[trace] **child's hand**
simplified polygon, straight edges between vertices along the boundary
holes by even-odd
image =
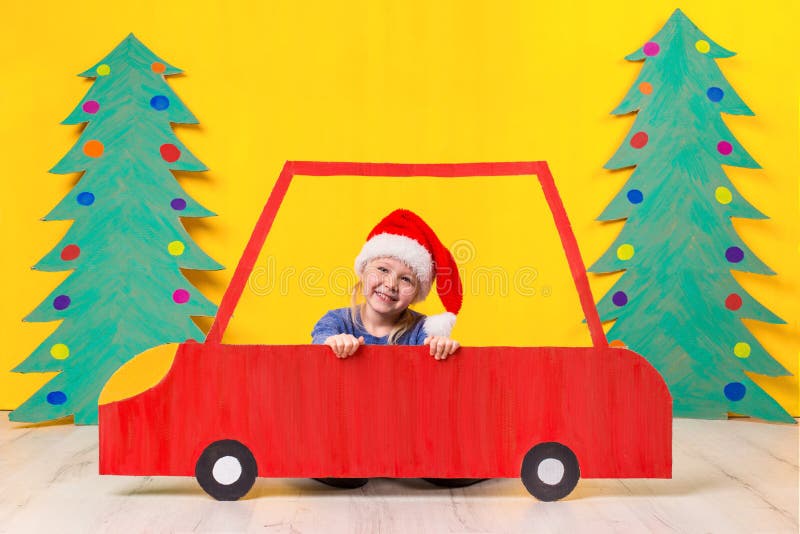
[[[330,336],[325,340],[324,344],[330,346],[338,358],[346,358],[355,353],[359,346],[364,344],[364,340],[363,336],[356,338],[352,335],[348,334],[340,334],[338,335]]]
[[[430,345],[430,353],[436,360],[445,360],[448,356],[453,354],[461,345],[456,341],[447,337],[439,336],[427,336],[423,342],[424,345]]]

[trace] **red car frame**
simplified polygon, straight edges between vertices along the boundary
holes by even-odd
[[[672,399],[660,374],[642,357],[628,349],[608,346],[591,293],[584,265],[565,211],[546,162],[443,164],[401,164],[286,162],[246,247],[205,342],[187,341],[179,346],[172,367],[160,383],[135,397],[99,406],[100,474],[194,476],[209,494],[219,500],[237,500],[247,493],[257,477],[351,477],[520,478],[527,490],[538,499],[548,501],[564,498],[581,478],[671,478]],[[327,345],[223,345],[222,337],[294,175],[456,178],[460,177],[530,175],[538,178],[558,231],[592,339],[592,347],[461,347],[455,356],[440,362],[430,357],[426,346],[363,346],[354,357],[343,360],[333,357]]]

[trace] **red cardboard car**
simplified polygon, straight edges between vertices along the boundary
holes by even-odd
[[[209,494],[219,500],[237,500],[248,492],[257,477],[351,477],[520,478],[529,492],[542,501],[558,500],[571,492],[580,478],[671,478],[672,401],[666,385],[656,370],[641,356],[624,348],[609,347],[594,304],[578,247],[548,168],[544,162],[408,165],[398,164],[287,162],[259,219],[205,342],[186,341],[179,347],[171,369],[158,385],[132,398],[99,406],[100,474],[194,476]],[[221,339],[294,175],[327,176],[442,177],[536,175],[542,187],[564,247],[592,339],[593,347],[462,347],[454,358],[439,362],[430,357],[428,346],[363,346],[354,358],[333,358],[327,346],[301,345],[224,345]]]

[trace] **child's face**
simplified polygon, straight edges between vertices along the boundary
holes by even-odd
[[[392,315],[403,311],[413,302],[418,290],[418,281],[415,274],[408,265],[397,259],[389,257],[375,258],[366,264],[362,278],[363,292],[368,306],[378,313]]]

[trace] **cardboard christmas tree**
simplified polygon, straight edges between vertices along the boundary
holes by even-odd
[[[730,271],[775,275],[736,234],[731,218],[765,219],[764,215],[740,195],[722,166],[760,168],[722,120],[721,114],[754,115],[723,76],[715,60],[735,55],[712,41],[678,9],[654,37],[625,59],[644,62],[640,75],[614,114],[636,113],[636,119],[626,139],[605,167],[612,170],[635,167],[626,184],[598,218],[602,221],[626,220],[620,235],[589,271],[600,273],[625,272],[597,305],[603,320],[616,320],[608,335],[648,358],[664,377],[672,392],[675,416],[703,418],[725,418],[729,412],[775,421],[794,422],[788,413],[745,373],[776,376],[789,374],[752,335],[741,319],[780,324],[785,322],[747,293]]]
[[[25,320],[35,322],[61,321],[56,330],[13,371],[27,373],[59,372],[9,416],[12,421],[38,422],[73,415],[76,425],[97,423],[97,400],[105,382],[120,366],[142,351],[164,343],[204,339],[204,333],[193,323],[191,316],[213,316],[217,309],[183,276],[181,269],[214,270],[223,267],[201,251],[181,224],[181,217],[205,217],[214,215],[187,195],[170,171],[203,171],[207,168],[177,139],[170,123],[197,123],[196,119],[167,84],[164,77],[181,72],[156,56],[131,34],[101,61],[79,75],[96,80],[64,124],[87,124],[76,144],[50,172],[58,174],[82,173],[77,185],[43,220],[74,220],[64,238],[33,268],[41,271],[73,271]]]

